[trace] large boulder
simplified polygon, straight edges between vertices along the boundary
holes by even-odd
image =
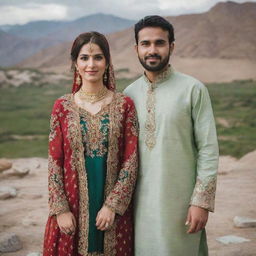
[[[256,227],[256,219],[249,218],[245,217],[235,216],[233,220],[235,227],[242,228],[251,228],[249,227],[253,228]]]
[[[224,236],[216,238],[216,240],[224,244],[236,244],[246,242],[250,242],[251,240],[241,237],[234,235],[226,235],[228,236]]]
[[[14,167],[13,165],[12,171],[12,175],[14,175],[20,177],[27,176],[25,175],[29,174],[30,170],[28,167],[20,165],[15,165]]]
[[[7,186],[0,186],[0,198],[1,200],[8,199],[14,197],[18,196],[17,195],[17,192],[15,188]]]
[[[3,233],[1,234],[0,235],[0,252],[6,253],[9,252],[15,252],[20,250],[21,248],[22,250],[22,244],[19,238],[16,234],[12,233]]]
[[[220,156],[219,161],[218,175],[219,174],[224,175],[229,173],[235,169],[238,161],[236,158],[229,156]]]
[[[12,167],[12,163],[6,159],[0,159],[0,172],[10,169]]]
[[[34,252],[27,254],[27,256],[41,256],[43,255],[39,252]]]

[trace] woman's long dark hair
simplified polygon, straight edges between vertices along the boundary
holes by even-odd
[[[107,67],[105,73],[107,74],[105,75],[106,79],[102,79],[105,86],[109,89],[114,90],[115,88],[114,76],[112,64],[111,63],[110,50],[108,42],[105,36],[99,32],[93,31],[92,32],[88,32],[80,34],[74,41],[71,50],[71,54],[70,52],[72,63],[71,68],[74,72],[74,80],[72,92],[74,93],[78,91],[80,89],[81,85],[77,85],[76,83],[76,79],[79,74],[77,74],[75,66],[79,53],[81,49],[84,45],[89,43],[93,43],[99,46],[102,51],[104,56],[106,60],[106,65]]]

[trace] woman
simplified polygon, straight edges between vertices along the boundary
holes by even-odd
[[[111,62],[108,42],[102,34],[95,32],[80,34],[74,41],[71,51],[72,66],[74,70],[74,80],[72,94],[65,95],[57,100],[54,105],[51,118],[49,141],[49,195],[50,215],[46,227],[44,246],[44,256],[70,256],[101,255],[110,256],[133,255],[133,221],[131,200],[136,180],[137,162],[137,122],[134,104],[130,98],[115,92],[115,86],[113,70]]]

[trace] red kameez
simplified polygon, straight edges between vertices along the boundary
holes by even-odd
[[[84,256],[88,255],[88,222],[89,218],[88,213],[88,195],[87,180],[84,159],[84,151],[80,126],[79,110],[75,103],[73,94],[69,94],[60,98],[55,102],[52,113],[51,118],[49,141],[49,198],[50,214],[46,226],[43,256]],[[116,214],[114,223],[108,231],[105,231],[104,240],[104,256],[130,256],[134,255],[133,250],[134,242],[133,225],[133,215],[132,196],[135,185],[138,159],[137,158],[137,147],[138,137],[136,111],[133,102],[130,98],[119,93],[115,93],[113,100],[110,104],[110,124],[108,153],[105,192],[105,200],[104,204],[114,210]],[[75,215],[77,225],[75,234],[71,236],[61,233],[56,220],[56,214],[60,213],[70,211]]]

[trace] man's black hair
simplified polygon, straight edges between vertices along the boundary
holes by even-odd
[[[169,39],[169,43],[171,43],[175,40],[174,37],[174,29],[171,23],[162,17],[157,15],[153,15],[151,16],[147,16],[142,19],[135,24],[134,28],[135,32],[135,36],[136,44],[138,44],[138,35],[139,31],[146,27],[159,27],[166,31],[168,31]]]

